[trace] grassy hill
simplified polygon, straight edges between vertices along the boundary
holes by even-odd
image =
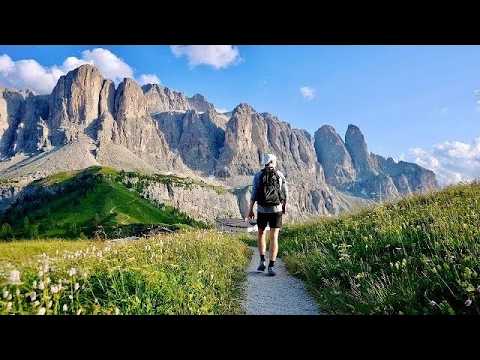
[[[152,224],[161,225],[174,229],[185,227],[205,227],[206,225],[193,219],[171,207],[166,205],[158,206],[146,200],[134,189],[128,188],[121,182],[119,177],[125,175],[110,168],[94,167],[85,170],[60,173],[35,182],[28,189],[28,195],[13,205],[1,218],[0,238],[8,239],[15,238],[67,238],[90,237],[100,234],[109,237],[116,237],[127,236],[141,228]]]
[[[332,313],[355,314],[480,314],[480,183],[453,186],[436,193],[406,198],[396,203],[389,203],[349,215],[288,227],[281,234],[280,249],[286,260],[289,270],[304,280],[324,311]]]

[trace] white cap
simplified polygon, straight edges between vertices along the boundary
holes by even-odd
[[[264,166],[270,163],[270,162],[274,162],[275,165],[277,159],[275,155],[270,153],[266,153],[268,154],[264,154],[262,164]]]

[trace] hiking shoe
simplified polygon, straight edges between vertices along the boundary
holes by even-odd
[[[265,271],[265,269],[266,267],[264,262],[260,262],[260,264],[257,269],[257,271],[261,271],[261,272]]]
[[[268,276],[275,276],[276,274],[276,273],[273,269],[273,267],[268,267]]]

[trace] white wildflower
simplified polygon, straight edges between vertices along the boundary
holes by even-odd
[[[62,308],[64,312],[68,311],[68,305],[66,304],[64,304]]]
[[[76,291],[78,290],[80,286],[79,283],[75,283],[74,288],[75,292]]]
[[[13,270],[9,272],[8,282],[11,284],[19,284],[21,283],[20,278],[20,272],[17,270]]]
[[[465,306],[469,307],[470,305],[471,307],[472,301],[471,299],[467,299],[465,302]]]
[[[40,305],[40,302],[37,300],[33,302],[33,306],[36,307]]]
[[[71,295],[68,296],[70,300],[73,300],[73,296]]]
[[[45,286],[43,281],[40,281],[38,287],[39,290],[44,290]]]
[[[2,292],[2,296],[5,300],[8,296],[9,294],[9,292],[5,287]]]
[[[52,285],[50,289],[53,295],[54,294],[55,294],[59,292],[59,287],[55,285]]]
[[[30,301],[32,301],[32,302],[36,300],[36,295],[37,295],[35,291],[32,291],[29,295]]]
[[[45,307],[41,307],[38,311],[37,315],[45,315],[46,311]]]
[[[77,272],[75,268],[71,268],[68,273],[70,277],[71,276],[72,277],[76,275]]]

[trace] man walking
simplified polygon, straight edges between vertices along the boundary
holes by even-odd
[[[268,270],[268,276],[275,276],[274,266],[278,251],[278,236],[282,223],[282,215],[285,214],[288,191],[287,184],[284,175],[276,169],[277,161],[275,154],[265,154],[262,161],[263,169],[254,175],[253,186],[248,217],[253,220],[255,216],[253,209],[255,202],[257,203],[258,248],[260,256],[260,264],[257,270],[262,272],[266,269],[265,262],[265,253],[266,249],[265,234],[265,230],[267,223],[270,228],[270,252]]]

